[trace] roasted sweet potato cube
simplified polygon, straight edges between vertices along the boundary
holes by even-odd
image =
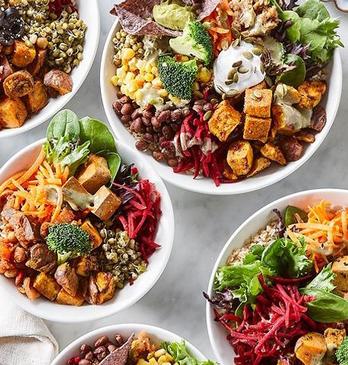
[[[230,146],[228,150],[227,157],[227,162],[228,164],[236,175],[239,176],[247,175],[250,170],[252,166],[253,160],[253,149],[250,143],[247,141],[240,140],[240,141],[233,142]]]
[[[272,90],[268,89],[257,89],[255,90],[247,89],[245,93],[244,108],[244,112],[248,115],[257,117],[262,118],[268,118],[271,116],[272,94],[273,96]]]
[[[86,220],[81,226],[80,228],[87,232],[93,245],[93,249],[95,249],[99,247],[102,244],[103,240],[98,231],[89,220]]]
[[[28,46],[25,42],[17,40],[15,41],[14,50],[12,56],[12,64],[20,68],[24,68],[33,62],[36,56],[36,51],[35,47],[31,46]]]
[[[298,87],[298,90],[300,94],[301,98],[299,102],[299,106],[304,109],[312,109],[319,104],[322,98],[326,91],[326,83],[322,81],[318,81],[312,80],[314,81],[306,81]]]
[[[328,352],[332,354],[334,352],[338,349],[344,340],[346,336],[346,331],[343,327],[343,329],[335,328],[327,328],[324,332],[324,336]]]
[[[295,346],[295,353],[296,357],[300,360],[302,364],[307,365],[311,365],[320,364],[327,351],[327,348],[324,336],[322,334],[314,332],[310,332],[303,336],[298,339]]]
[[[264,157],[260,157],[255,159],[251,169],[248,174],[247,177],[251,177],[257,174],[266,169],[271,165],[271,161],[268,159]]]
[[[77,179],[86,190],[91,194],[95,194],[102,185],[106,185],[110,180],[111,176],[106,159],[100,156],[95,155],[91,155],[85,164],[79,172]]]
[[[271,118],[262,118],[254,117],[246,114],[243,134],[243,138],[247,140],[258,140],[262,142],[262,143],[266,143],[271,126],[272,120],[271,122]]]
[[[29,109],[31,113],[35,113],[39,111],[47,105],[48,101],[48,96],[45,88],[42,82],[40,81],[35,81],[33,91],[27,95],[27,104]]]
[[[208,123],[209,128],[210,132],[218,138],[222,142],[226,141],[229,136],[233,131],[240,123],[241,119],[241,114],[231,106],[229,102],[225,100],[225,101],[221,102],[218,107],[214,112]]]
[[[42,50],[38,50],[35,60],[29,65],[28,70],[33,76],[35,76],[39,73],[43,66],[45,62],[47,51],[46,49],[40,49]]]
[[[21,127],[24,123],[27,117],[28,113],[25,105],[20,98],[11,99],[6,96],[0,103],[0,125],[5,128],[16,128]]]
[[[235,174],[227,163],[226,161],[223,171],[223,175],[227,180],[235,182],[239,180],[239,177]]]
[[[84,297],[79,293],[78,293],[74,296],[73,296],[65,291],[64,289],[61,289],[58,294],[57,299],[56,297],[56,302],[59,304],[67,305],[80,306],[84,303]]]
[[[94,196],[94,206],[92,210],[93,214],[95,214],[100,220],[104,221],[108,220],[116,211],[121,204],[121,200],[109,189],[105,186],[102,186],[97,192]]]
[[[105,272],[98,272],[96,276],[96,284],[99,291],[100,292],[105,291],[107,288],[112,278],[112,274]]]
[[[96,271],[98,268],[97,260],[96,257],[92,256],[87,256],[89,257],[84,256],[79,258],[76,267],[76,272],[79,276],[88,277],[91,273],[92,271]]]
[[[116,285],[117,283],[114,277],[109,273],[98,273],[97,276],[97,286],[100,292],[99,293],[97,297],[97,304],[101,304],[113,298],[115,294],[116,289]],[[100,291],[98,282],[98,278],[99,274],[107,274],[107,277],[100,279],[104,282],[105,280],[104,290]]]
[[[42,295],[51,301],[55,300],[60,290],[61,289],[59,285],[53,277],[41,272],[41,273],[37,275],[34,281],[33,287]]]
[[[60,95],[64,95],[71,92],[72,90],[73,84],[72,79],[70,75],[60,70],[54,69],[46,73],[44,77],[44,84],[48,87],[59,93]]]
[[[260,151],[263,156],[282,165],[286,165],[286,160],[280,148],[277,146],[271,143],[266,143],[265,145],[261,147]]]
[[[32,92],[34,88],[34,80],[32,76],[28,71],[24,70],[20,70],[15,72],[11,74],[4,80],[3,85],[4,91],[7,96],[11,98],[19,98],[24,96]]]
[[[342,291],[344,292],[348,292],[348,256],[344,256],[337,259],[334,262],[332,266],[332,270],[335,275],[335,278],[334,283],[337,289]]]

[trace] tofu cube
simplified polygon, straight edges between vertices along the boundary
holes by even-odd
[[[95,155],[91,155],[85,165],[81,169],[77,178],[81,185],[91,194],[95,194],[101,186],[106,184],[111,180],[111,176],[106,159],[100,156]]]
[[[31,113],[35,113],[39,111],[47,105],[48,101],[48,96],[45,88],[42,82],[40,81],[35,81],[33,91],[28,94],[27,97],[27,106]]]
[[[18,98],[13,99],[6,97],[0,102],[0,126],[4,128],[17,128],[22,126],[27,118],[28,114],[26,107],[22,100]]]
[[[243,138],[247,140],[257,140],[263,143],[267,143],[268,136],[271,126],[272,121],[271,118],[260,118],[251,116],[246,114],[243,134]]]
[[[121,200],[109,189],[103,185],[96,193],[94,196],[94,205],[92,211],[97,217],[103,221],[108,220],[116,211],[121,204]]]
[[[225,100],[225,101],[221,102],[218,107],[214,112],[208,123],[209,128],[210,132],[218,138],[222,142],[226,141],[235,128],[240,124],[241,120],[241,114],[231,106],[229,102]]]
[[[327,328],[324,332],[325,341],[327,346],[327,350],[330,352],[333,352],[337,350],[340,346],[344,340],[346,336],[346,331],[345,329],[331,328]]]
[[[244,110],[245,114],[261,118],[270,118],[271,114],[272,96],[272,90],[268,89],[259,89],[253,90],[248,88],[245,93]]]
[[[311,332],[299,338],[296,343],[295,348],[295,354],[297,358],[305,365],[315,365],[320,364],[327,351],[327,348],[324,336],[321,333]]]
[[[334,262],[332,266],[332,270],[335,275],[335,278],[334,283],[337,289],[344,292],[348,292],[348,256],[344,256],[339,258],[335,261]]]
[[[89,236],[91,241],[92,241],[93,249],[95,249],[99,247],[102,244],[103,240],[96,228],[95,228],[89,220],[86,220],[81,226],[80,228],[87,232]]]
[[[235,175],[239,176],[248,175],[253,163],[253,149],[250,143],[247,141],[239,140],[241,141],[236,141],[231,144],[228,150],[227,157],[227,162]]]
[[[74,176],[71,176],[62,187],[64,199],[73,207],[81,208],[82,210],[88,208],[93,202],[94,198],[79,182]]]
[[[51,301],[53,301],[56,299],[61,288],[54,278],[42,272],[41,273],[37,275],[34,281],[33,286],[39,293]]]
[[[78,293],[74,296],[73,296],[65,291],[64,289],[61,289],[58,294],[57,299],[56,297],[56,302],[59,304],[67,305],[80,306],[84,303],[84,299],[82,295]]]

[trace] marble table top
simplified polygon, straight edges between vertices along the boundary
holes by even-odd
[[[169,263],[161,278],[151,291],[136,305],[114,316],[93,322],[70,325],[47,322],[48,326],[58,341],[61,349],[78,337],[96,328],[117,323],[134,322],[156,325],[174,332],[188,339],[202,351],[207,357],[214,358],[207,334],[205,319],[205,302],[202,296],[202,291],[206,290],[213,265],[218,254],[233,231],[251,214],[266,204],[284,195],[303,190],[325,187],[348,188],[348,175],[347,171],[348,157],[348,84],[344,79],[343,92],[340,108],[333,126],[328,136],[314,156],[303,166],[288,178],[268,188],[244,195],[227,197],[217,197],[202,195],[184,191],[169,185],[168,189],[172,199],[176,221],[174,247]],[[99,74],[101,55],[105,40],[114,19],[109,13],[114,0],[99,0],[101,19],[101,33],[99,49],[91,71],[85,82],[77,94],[67,106],[81,115],[91,115],[106,121],[101,100],[99,85]],[[13,154],[23,147],[44,136],[45,124],[22,135],[0,141],[0,167]],[[341,34],[344,43],[348,46],[348,14],[340,13],[329,3],[331,14],[341,19]],[[348,47],[341,51],[344,75],[348,80]]]

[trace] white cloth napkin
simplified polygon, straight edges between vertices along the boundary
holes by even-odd
[[[0,365],[49,365],[58,352],[58,345],[55,339],[48,329],[45,323],[40,319],[24,311],[13,303],[5,292],[1,288],[0,293]]]

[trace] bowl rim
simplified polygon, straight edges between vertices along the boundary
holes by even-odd
[[[184,340],[186,345],[191,353],[196,356],[200,358],[200,360],[206,361],[207,359],[192,343],[180,336],[168,330],[155,326],[146,324],[136,323],[123,323],[121,324],[117,324],[101,327],[85,334],[79,337],[72,342],[63,349],[52,361],[51,365],[59,365],[60,362],[67,353],[84,342],[89,340],[108,331],[125,331],[130,330],[133,332],[138,332],[143,331],[147,332],[150,336],[154,336],[161,337],[163,341],[167,340],[173,342]]]
[[[83,73],[80,68],[80,72],[81,76],[77,82],[74,81],[74,88],[72,92],[67,94],[63,96],[58,97],[56,100],[57,106],[50,112],[42,110],[43,114],[41,118],[29,125],[27,122],[31,119],[30,118],[19,128],[4,129],[0,130],[0,139],[6,138],[10,138],[24,133],[44,123],[48,120],[52,118],[58,111],[64,108],[67,103],[75,96],[86,79],[94,62],[97,52],[99,46],[100,34],[100,13],[98,4],[98,0],[88,0],[88,7],[93,9],[91,12],[95,13],[95,20],[94,18],[95,25],[93,30],[94,36],[94,42],[92,56],[83,60],[85,66]],[[85,3],[87,7],[87,2],[80,1],[79,7],[80,5]],[[79,66],[75,70],[77,74],[79,71]]]
[[[208,285],[207,293],[210,297],[213,292],[213,285],[216,271],[222,263],[222,259],[226,253],[232,250],[231,246],[234,239],[258,216],[268,211],[273,207],[285,201],[300,197],[304,197],[308,195],[314,194],[319,196],[324,193],[329,193],[348,194],[348,190],[337,188],[320,188],[316,189],[305,190],[289,194],[281,197],[269,203],[256,211],[240,224],[228,239],[218,255],[211,272]],[[213,326],[214,322],[212,314],[211,304],[206,300],[205,307],[205,317],[209,340],[214,354],[221,365],[225,364],[224,359],[218,350],[217,340],[215,338],[213,332]],[[233,361],[232,365],[234,365]]]
[[[140,162],[146,166],[152,176],[156,177],[156,188],[160,187],[161,194],[162,212],[165,205],[167,219],[170,224],[165,227],[166,247],[160,269],[154,279],[143,285],[144,289],[139,291],[132,299],[120,306],[115,310],[112,304],[101,312],[96,309],[103,305],[88,305],[95,310],[90,310],[89,313],[79,316],[66,318],[59,315],[58,319],[54,310],[50,312],[46,310],[44,314],[40,309],[40,306],[30,306],[22,303],[26,303],[30,300],[27,297],[25,301],[21,301],[20,293],[15,293],[12,287],[5,285],[0,281],[0,285],[8,295],[14,303],[21,307],[26,311],[40,318],[59,323],[78,323],[105,318],[120,312],[132,306],[143,298],[156,284],[162,275],[168,264],[169,260],[174,244],[175,223],[173,207],[169,193],[163,181],[150,164],[141,156],[122,142],[118,140],[115,144],[128,152],[131,155],[136,155]],[[19,151],[10,158],[0,169],[0,179],[5,171],[19,158],[29,152],[29,151],[42,145],[46,138],[42,138],[32,143]],[[47,301],[48,304],[52,304],[52,308],[60,304]]]
[[[218,187],[216,187],[212,180],[210,185],[202,185],[199,183],[200,179],[195,180],[190,176],[192,183],[181,182],[177,176],[183,174],[177,174],[170,170],[170,166],[164,166],[166,173],[162,172],[162,168],[158,169],[159,164],[164,165],[156,161],[151,156],[138,151],[136,151],[143,154],[145,159],[149,161],[158,172],[161,178],[172,185],[187,191],[210,195],[232,195],[243,194],[265,188],[274,184],[286,178],[291,174],[301,168],[317,151],[326,138],[330,131],[335,120],[342,96],[343,74],[340,49],[336,48],[332,59],[330,63],[335,63],[338,70],[335,76],[335,89],[339,97],[334,99],[334,104],[330,104],[332,114],[332,118],[326,122],[324,129],[317,136],[317,140],[312,144],[315,147],[309,151],[307,149],[300,160],[292,162],[288,165],[290,167],[286,169],[280,167],[275,171],[271,173],[271,177],[257,182],[250,186],[245,187],[244,185],[238,186],[235,184],[243,184],[243,179],[238,183],[223,184]],[[121,138],[125,131],[119,132],[123,128],[125,128],[112,109],[112,105],[107,102],[107,83],[111,81],[106,79],[106,65],[111,63],[108,57],[109,48],[116,30],[119,25],[119,20],[116,16],[114,23],[110,29],[103,48],[100,72],[100,84],[103,107],[109,123],[117,139]],[[126,131],[132,138],[131,148],[136,150],[134,138],[128,131]],[[223,186],[227,186],[224,190]]]

